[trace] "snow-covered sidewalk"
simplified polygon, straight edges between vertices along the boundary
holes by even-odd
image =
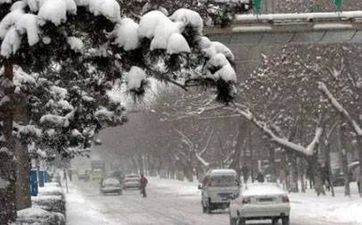
[[[110,224],[106,219],[100,212],[99,208],[97,208],[95,204],[85,198],[75,186],[70,185],[69,189],[69,193],[67,193],[66,198],[67,220],[67,224],[74,225],[103,225]]]

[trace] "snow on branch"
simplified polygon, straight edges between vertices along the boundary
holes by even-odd
[[[195,151],[195,155],[197,159],[203,166],[207,167],[211,164],[207,162],[206,161],[200,154]]]
[[[193,149],[194,145],[192,141],[182,132],[179,130],[175,128],[174,128],[177,133],[183,138],[182,141],[188,145],[190,149]]]
[[[265,134],[271,139],[271,141],[283,147],[292,151],[300,153],[307,156],[311,156],[314,154],[316,145],[318,144],[323,132],[323,130],[321,127],[317,127],[316,130],[315,136],[310,144],[306,147],[303,146],[290,141],[286,138],[279,137],[274,131],[267,126],[267,124],[261,121],[257,120],[253,114],[252,114],[248,108],[242,109],[236,105],[237,106],[233,109],[236,111],[245,118],[251,122],[255,125]]]
[[[315,132],[315,136],[312,141],[307,147],[306,150],[309,155],[313,155],[314,151],[315,148],[317,144],[318,144],[323,133],[323,129],[321,127],[317,127]]]
[[[203,156],[206,152],[208,148],[209,144],[210,146],[212,135],[213,137],[214,130],[215,129],[213,129],[210,134],[206,143],[204,147],[200,152],[200,154],[199,152],[200,156]]]
[[[326,96],[334,108],[344,116],[350,124],[354,130],[357,134],[357,135],[362,136],[362,129],[358,124],[351,116],[349,113],[338,101],[329,90],[327,86],[323,82],[319,82],[318,87],[321,92]]]
[[[13,154],[8,148],[4,147],[0,148],[0,154],[5,154],[9,156],[9,157],[13,156]]]

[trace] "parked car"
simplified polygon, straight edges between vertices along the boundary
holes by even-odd
[[[121,183],[122,182],[124,178],[123,172],[119,170],[113,170],[115,171],[110,171],[109,176],[110,177],[118,179]]]
[[[345,177],[342,169],[340,168],[336,169],[334,169],[333,174],[334,178],[333,182],[333,186],[344,186],[345,181]],[[353,162],[348,164],[347,169],[348,167],[348,173],[349,181],[351,182],[356,181],[356,170],[360,169],[359,168],[359,161],[355,161]]]
[[[244,188],[241,193],[239,197],[231,201],[229,210],[230,220],[230,225],[245,225],[247,220],[260,220],[271,219],[273,225],[276,225],[281,218],[282,222],[282,225],[289,225],[290,206],[288,194],[283,190],[275,183],[259,183],[257,184],[251,184]]]
[[[78,180],[88,181],[90,178],[90,171],[88,170],[82,170],[84,171],[80,171],[78,174]]]
[[[92,172],[92,180],[99,180],[99,181],[104,177],[104,173],[102,169],[94,169]]]
[[[122,193],[122,186],[120,182],[117,179],[113,178],[107,178],[102,181],[100,189],[103,194],[111,193],[115,193],[121,195]]]
[[[140,176],[136,174],[129,174],[125,176],[123,180],[123,188],[125,189],[129,189],[133,188],[140,189]]]
[[[224,209],[228,208],[231,200],[235,198],[239,195],[240,187],[239,183],[237,181],[237,174],[235,170],[229,169],[216,169],[208,172],[205,176],[203,180],[201,185],[198,186],[201,191],[201,201],[203,212],[211,213],[212,210],[220,209]]]

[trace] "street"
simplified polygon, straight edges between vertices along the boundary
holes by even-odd
[[[197,190],[193,190],[191,185],[187,185],[183,188],[167,185],[167,182],[156,179],[150,179],[150,183],[148,189],[148,198],[142,198],[138,190],[124,191],[123,195],[109,195],[105,196],[100,194],[96,182],[90,182],[86,183],[80,182],[75,182],[73,188],[77,189],[84,197],[85,201],[83,201],[84,207],[91,208],[97,212],[89,212],[90,216],[83,216],[86,218],[81,219],[82,223],[73,216],[72,208],[68,214],[68,221],[69,225],[91,224],[84,220],[88,219],[95,224],[103,225],[202,225],[225,225],[229,224],[228,211],[218,211],[214,212],[210,215],[202,213],[200,203],[200,197]],[[325,218],[317,218],[322,215],[317,211],[309,211],[299,202],[292,202],[292,206],[291,225],[351,225],[354,223],[343,223]],[[270,225],[270,221],[251,221],[247,224]],[[91,218],[89,218],[97,214],[97,221]],[[72,199],[77,199],[73,195]]]

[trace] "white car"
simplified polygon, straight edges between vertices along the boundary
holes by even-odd
[[[231,201],[229,210],[230,220],[230,225],[245,225],[247,220],[260,220],[271,219],[273,225],[276,225],[281,218],[282,225],[289,225],[290,206],[288,194],[280,188],[277,184],[273,183],[267,183],[265,184],[250,184],[245,188],[242,191],[239,197]]]
[[[103,194],[111,193],[115,193],[121,195],[122,193],[122,186],[120,182],[117,179],[113,178],[108,178],[102,181],[100,189]]]
[[[140,189],[140,176],[135,174],[128,174],[128,176],[127,174],[123,180],[123,185],[124,189],[129,189],[133,188]]]
[[[202,185],[199,185],[199,189],[201,190],[202,196],[201,205],[202,203],[203,212],[211,213],[212,210],[221,209],[225,209],[229,207],[229,204],[232,199],[236,198],[239,194],[240,187],[237,181],[237,174],[235,170],[229,169],[216,169],[208,172],[205,176],[202,182]]]

